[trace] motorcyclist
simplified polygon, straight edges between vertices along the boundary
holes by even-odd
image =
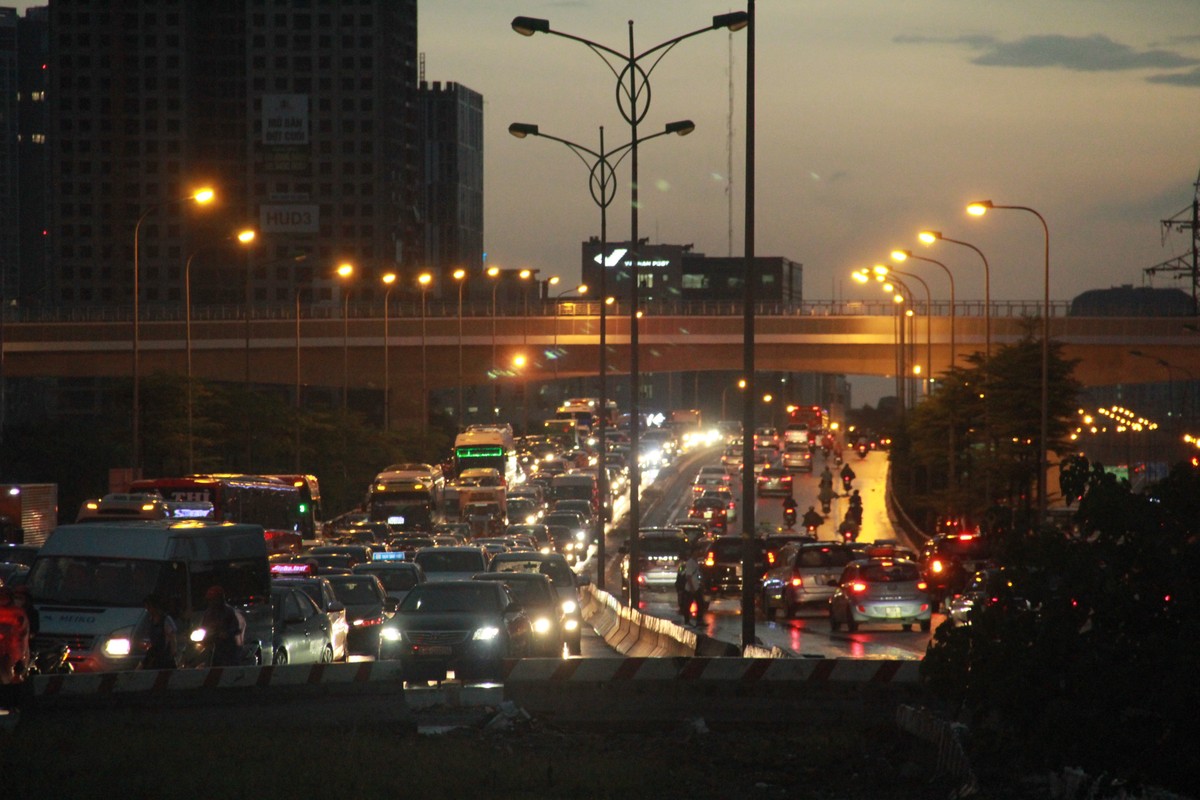
[[[827,464],[820,475],[820,488],[832,487],[833,481],[832,472]]]
[[[814,506],[810,506],[804,515],[802,522],[806,528],[815,532],[818,527],[824,522],[824,517],[815,510]]]
[[[856,523],[861,524],[863,507],[862,500],[859,490],[854,489],[848,501],[849,506],[847,516],[853,519]]]
[[[0,586],[0,684],[7,685],[23,680],[30,664],[29,619],[24,608],[17,603],[9,589]]]
[[[796,520],[797,510],[797,503],[793,496],[789,496],[785,497],[782,503],[783,507],[783,516],[786,527],[790,528],[794,526]]]
[[[847,462],[843,466],[840,472],[841,479],[846,490],[849,490],[850,484],[856,478],[856,474]]]

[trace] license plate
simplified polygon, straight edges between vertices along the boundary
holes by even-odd
[[[417,647],[417,655],[433,657],[448,656],[452,655],[453,650],[452,647],[443,645],[428,645]]]
[[[893,618],[897,618],[902,616],[900,607],[888,606],[883,609],[886,617]]]

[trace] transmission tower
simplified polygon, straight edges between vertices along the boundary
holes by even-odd
[[[1198,287],[1200,283],[1200,174],[1198,174],[1194,187],[1194,197],[1190,207],[1186,207],[1167,219],[1161,220],[1163,240],[1169,233],[1191,231],[1191,244],[1190,253],[1182,254],[1144,270],[1147,275],[1153,276],[1161,272],[1174,273],[1177,278],[1190,277],[1193,314],[1200,313],[1200,307],[1197,303]]]

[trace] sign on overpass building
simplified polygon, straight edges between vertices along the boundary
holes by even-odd
[[[675,301],[719,301],[740,300],[744,291],[744,259],[740,257],[711,257],[691,251],[692,245],[643,244],[636,253],[639,275],[639,301],[644,302]],[[619,298],[628,298],[630,269],[635,258],[630,242],[609,242],[602,255],[599,239],[593,238],[582,244],[582,279],[589,286],[598,286],[602,267],[609,270],[607,277],[608,293]],[[798,303],[803,301],[802,265],[779,256],[755,258],[758,276],[755,298],[759,302]]]

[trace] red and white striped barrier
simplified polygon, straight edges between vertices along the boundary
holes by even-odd
[[[528,659],[505,662],[504,683],[619,683],[627,681],[674,681],[740,683],[795,683],[918,684],[920,661],[841,659],[785,659],[628,657],[561,660],[553,659]]]
[[[139,671],[38,676],[33,679],[33,695],[38,698],[94,696],[169,692],[221,688],[331,686],[402,681],[401,664],[395,661],[370,661],[341,664],[329,664]]]

